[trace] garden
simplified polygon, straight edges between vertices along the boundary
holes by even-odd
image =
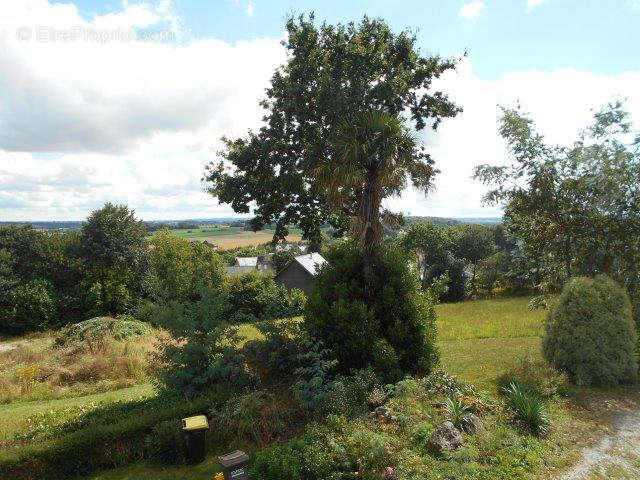
[[[225,139],[224,161],[209,164],[204,174],[208,192],[240,213],[255,212],[248,229],[272,228],[273,245],[258,247],[280,268],[291,260],[270,250],[295,231],[328,261],[315,272],[311,295],[277,284],[272,275],[257,271],[229,277],[224,268],[239,251],[220,252],[162,229],[149,238],[144,225],[127,206],[110,203],[92,213],[77,232],[50,232],[14,226],[0,228],[0,333],[7,337],[0,345],[1,478],[46,479],[202,478],[217,473],[216,456],[239,448],[250,454],[249,473],[254,480],[402,479],[447,478],[482,479],[575,478],[635,478],[640,460],[632,446],[640,399],[637,391],[640,245],[638,134],[629,142],[631,127],[621,102],[605,106],[594,115],[594,122],[571,147],[547,146],[527,114],[518,109],[502,109],[501,130],[512,157],[510,166],[478,165],[474,177],[492,187],[485,200],[504,206],[503,224],[491,227],[465,223],[442,225],[405,218],[383,208],[383,199],[400,194],[409,185],[428,193],[439,170],[411,129],[434,128],[461,111],[447,95],[431,88],[433,80],[456,66],[456,60],[422,55],[411,32],[393,33],[383,20],[365,18],[357,25],[317,25],[312,15],[287,19],[287,62],[274,75],[263,102],[265,126],[244,138]],[[204,414],[210,427],[204,463],[189,465],[181,418]]]

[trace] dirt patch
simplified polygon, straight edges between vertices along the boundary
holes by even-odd
[[[611,412],[608,420],[610,424],[609,432],[603,435],[596,443],[585,448],[579,461],[567,471],[557,477],[557,480],[580,480],[606,478],[634,479],[640,477],[640,406],[635,402],[632,404]],[[620,408],[620,404],[615,407]]]

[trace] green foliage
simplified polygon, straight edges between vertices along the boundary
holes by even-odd
[[[81,275],[81,261],[77,257],[77,235],[73,233],[41,232],[29,227],[2,226],[0,230],[0,319],[0,333],[17,334],[54,327],[78,319],[84,307],[84,293],[77,288]]]
[[[394,246],[385,246],[379,249],[373,264],[373,282],[370,296],[366,294],[362,272],[363,262],[355,245],[349,241],[335,245],[327,254],[329,264],[317,275],[315,293],[308,299],[304,325],[311,336],[318,339],[331,349],[339,363],[339,370],[344,373],[371,365],[384,380],[397,380],[404,373],[428,373],[438,360],[435,345],[435,315],[429,299],[420,292],[418,281],[409,269],[406,257]]]
[[[160,387],[167,391],[182,395],[188,398],[194,398],[219,384],[229,388],[243,389],[255,381],[247,373],[244,366],[244,359],[237,349],[240,339],[237,334],[237,330],[230,325],[232,311],[226,292],[204,290],[197,301],[170,301],[156,312],[153,322],[167,329],[178,342],[168,342],[164,344],[162,355],[162,367],[158,372],[158,382]]]
[[[171,234],[167,229],[154,235],[150,241],[152,270],[155,277],[160,298],[166,301],[171,300],[194,299],[203,288],[217,288],[222,283],[224,274],[222,261],[219,255],[203,244],[186,240]]]
[[[32,280],[15,288],[11,297],[11,308],[6,311],[3,324],[0,331],[15,335],[33,331],[44,330],[50,327],[52,322],[55,311],[52,288],[51,284],[45,280]]]
[[[431,90],[432,80],[454,67],[455,61],[421,55],[416,46],[417,40],[408,30],[394,34],[383,20],[364,18],[359,24],[315,25],[314,17],[287,19],[287,38],[285,45],[289,53],[286,64],[275,72],[261,105],[266,109],[265,127],[243,139],[225,139],[224,162],[209,165],[205,175],[210,184],[210,192],[222,202],[231,204],[236,212],[248,213],[252,204],[256,205],[252,228],[259,228],[270,223],[276,223],[275,238],[283,238],[287,233],[287,225],[296,224],[302,229],[304,238],[320,239],[320,227],[329,219],[340,229],[346,216],[356,214],[355,203],[350,198],[338,215],[329,204],[325,192],[317,188],[314,179],[318,169],[332,158],[333,142],[327,132],[333,132],[337,121],[351,118],[358,113],[377,109],[392,116],[408,115],[419,130],[428,124],[435,128],[443,118],[454,116],[459,110],[443,93]],[[434,170],[425,161],[410,174]]]
[[[226,287],[229,293],[229,299],[234,322],[250,322],[269,319],[292,317],[302,314],[306,300],[304,293],[296,288],[290,291],[281,285],[277,285],[271,276],[252,271],[238,276],[228,278]]]
[[[569,384],[567,375],[558,371],[546,362],[541,360],[537,360],[530,357],[523,357],[515,368],[501,376],[498,380],[498,386],[500,390],[508,388],[511,384],[515,384],[520,388],[544,398],[567,395],[569,390]]]
[[[507,404],[513,411],[517,419],[528,429],[533,433],[537,435],[543,435],[547,433],[550,422],[547,415],[545,403],[538,395],[527,390],[513,383],[503,390]]]
[[[172,419],[161,422],[154,426],[151,432],[145,439],[145,446],[147,457],[154,463],[166,465],[184,464],[186,447],[184,433],[181,428],[180,420]]]
[[[520,264],[520,272],[531,276],[543,276],[536,281],[555,286],[572,276],[605,273],[629,287],[637,288],[640,259],[640,199],[636,192],[640,179],[640,135],[634,132],[622,102],[618,101],[605,106],[594,114],[593,122],[570,147],[550,146],[538,132],[530,116],[519,109],[503,109],[500,131],[508,144],[513,161],[506,166],[483,165],[476,168],[474,177],[495,188],[486,195],[487,202],[505,205],[505,225],[512,235],[522,241],[524,257],[528,260]]]
[[[476,282],[476,273],[478,262],[490,256],[495,251],[495,246],[492,233],[486,226],[478,224],[465,224],[461,225],[453,226],[447,228],[447,233],[453,246],[452,248],[455,258],[462,259],[472,265],[471,291],[475,294],[477,289]]]
[[[462,420],[464,416],[469,410],[469,406],[464,403],[461,398],[457,398],[447,397],[444,403],[444,408],[447,415],[449,419],[455,427],[460,429],[462,424]]]
[[[144,335],[150,332],[150,327],[145,323],[137,320],[133,317],[129,315],[121,315],[116,318],[108,317],[97,317],[74,324],[68,325],[57,332],[55,339],[56,345],[65,346],[73,342],[78,342],[86,339],[93,340],[99,339],[105,337],[111,337],[117,340],[124,340],[139,335]]]
[[[630,300],[626,291],[605,275],[600,275],[593,279],[584,277],[574,278],[565,287],[560,298],[548,315],[543,342],[543,351],[547,360],[558,369],[567,373],[573,382],[579,385],[616,385],[635,382],[638,372],[638,365],[636,355],[637,332],[632,317]]]
[[[144,294],[145,281],[149,270],[149,258],[147,245],[145,241],[146,231],[143,223],[135,218],[134,212],[123,205],[114,205],[108,202],[104,207],[91,213],[81,230],[80,239],[80,252],[85,264],[83,287],[89,290],[88,305],[94,315],[126,313],[134,304],[134,300]]]
[[[98,470],[118,467],[143,459],[146,453],[145,440],[159,422],[178,419],[202,413],[212,406],[223,402],[226,398],[214,396],[200,398],[192,402],[163,396],[128,402],[119,402],[90,410],[81,416],[70,418],[64,425],[57,425],[55,435],[51,438],[28,445],[18,450],[6,450],[0,453],[0,478],[18,478],[26,480],[54,480],[87,475]]]

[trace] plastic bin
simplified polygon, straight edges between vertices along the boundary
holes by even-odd
[[[205,459],[206,453],[206,435],[209,428],[207,418],[203,415],[202,415],[182,419],[182,426],[186,439],[186,456],[188,463],[192,464],[201,462]]]
[[[225,480],[249,480],[249,477],[247,473],[247,466],[249,458],[247,454],[242,451],[238,450],[231,453],[218,457],[218,461],[222,468]]]

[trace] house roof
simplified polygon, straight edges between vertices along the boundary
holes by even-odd
[[[225,266],[226,273],[231,276],[237,276],[242,275],[248,272],[255,271],[255,267],[239,266],[227,266],[226,268]]]
[[[236,265],[234,266],[245,267],[257,267],[258,263],[258,257],[236,257]]]
[[[323,266],[327,262],[319,253],[315,252],[314,253],[302,255],[294,257],[294,260],[300,264],[304,269],[310,273],[315,276],[319,268]]]

